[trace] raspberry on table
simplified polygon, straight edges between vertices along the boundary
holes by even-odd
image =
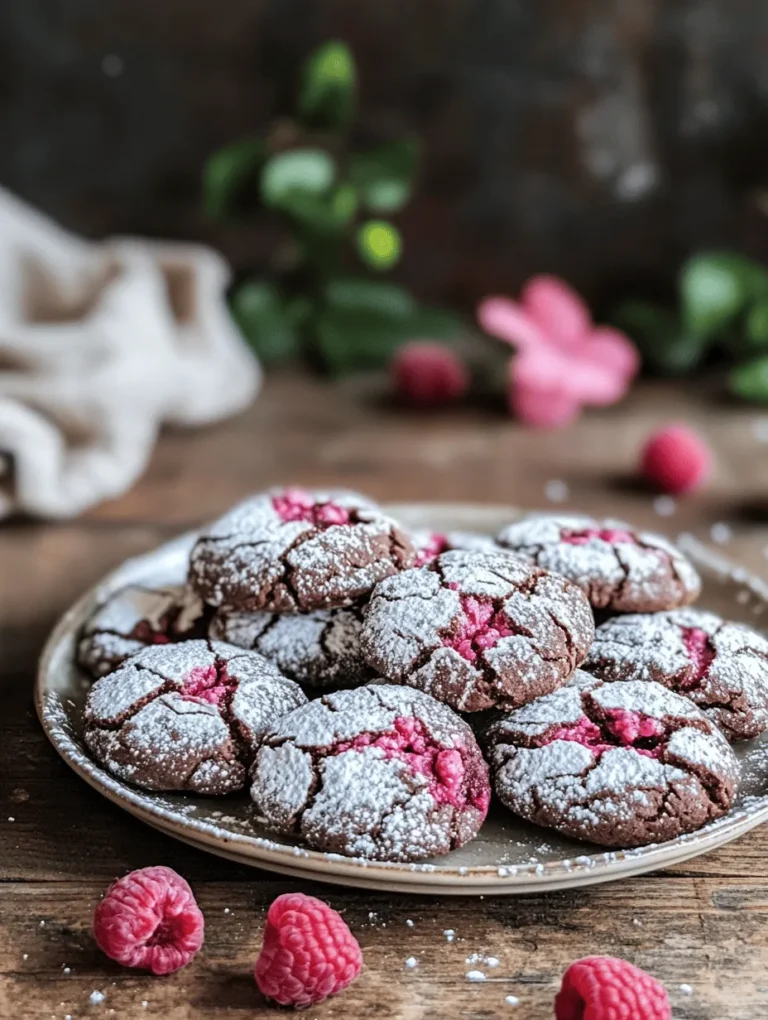
[[[392,361],[392,372],[396,390],[405,401],[416,406],[438,406],[458,400],[469,387],[469,373],[456,353],[441,344],[427,341],[413,341],[400,348]]]
[[[254,969],[254,978],[260,990],[265,996],[281,1005],[300,1007],[309,1006],[343,990],[358,976],[362,965],[362,954],[358,943],[340,914],[322,901],[301,893],[280,895],[269,907],[262,950]]]
[[[204,919],[188,883],[172,869],[163,865],[135,870],[112,884],[94,912],[93,931],[98,946],[110,958],[125,966],[148,970],[157,975],[169,974],[187,965],[202,946],[204,935]]]
[[[671,1009],[665,989],[654,977],[624,960],[612,957],[595,956],[578,960],[571,964],[565,973],[560,990],[555,1000],[555,1020],[671,1020]]]
[[[682,424],[671,424],[653,433],[646,442],[641,453],[641,470],[646,479],[660,490],[675,495],[689,493],[700,487],[706,480],[711,471],[712,457],[709,449],[704,440],[694,431]]]

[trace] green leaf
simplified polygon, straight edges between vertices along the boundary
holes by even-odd
[[[329,307],[320,316],[316,323],[318,347],[328,368],[335,373],[348,372],[361,369],[378,367],[387,364],[396,348],[410,336],[409,319],[400,318],[371,309],[347,310]]]
[[[729,389],[737,396],[745,400],[758,403],[768,403],[768,357],[760,357],[737,367],[732,370],[729,376]]]
[[[694,336],[709,340],[729,325],[743,308],[747,301],[756,296],[768,285],[768,278],[762,268],[740,254],[726,252],[695,255],[681,267],[680,286],[683,321],[687,332]]]
[[[410,320],[415,313],[416,305],[414,298],[408,291],[396,284],[389,282],[359,278],[336,278],[327,285],[325,292],[326,302],[335,309],[342,312],[370,311],[399,320]]]
[[[465,327],[462,318],[449,310],[421,306],[416,309],[410,321],[411,338],[417,338],[449,341],[458,339],[464,331]]]
[[[682,376],[696,368],[706,351],[707,343],[702,337],[685,333],[676,315],[667,309],[640,300],[629,300],[619,306],[611,317],[613,323],[625,332],[636,344],[648,366],[661,375]]]
[[[405,139],[383,145],[366,153],[351,155],[348,168],[349,178],[359,191],[363,202],[371,211],[379,213],[393,213],[402,208],[410,197],[419,164],[419,146],[417,140]]]
[[[335,165],[329,154],[321,149],[304,148],[291,150],[274,155],[264,165],[261,176],[261,193],[264,204],[276,208],[285,208],[293,199],[294,194],[306,196],[319,196],[328,191],[333,183],[335,175]]]
[[[253,281],[242,284],[235,292],[232,298],[232,310],[234,318],[249,343],[266,364],[296,355],[300,349],[295,326],[291,321],[275,287],[265,282]]]
[[[211,155],[206,162],[203,173],[203,194],[206,213],[212,220],[225,220],[231,213],[239,195],[256,177],[266,155],[265,143],[259,139],[243,139],[218,150]]]
[[[763,348],[768,347],[768,297],[759,300],[749,309],[745,324],[745,331],[747,340],[752,347]]]
[[[362,224],[357,235],[357,246],[361,259],[372,268],[379,271],[384,271],[393,267],[399,260],[402,248],[402,242],[399,232],[396,227],[387,221],[379,220],[371,220]]]
[[[354,115],[357,77],[354,58],[349,48],[342,41],[329,41],[313,52],[307,60],[304,68],[298,101],[299,114],[306,125],[314,127],[341,131],[349,125]]]

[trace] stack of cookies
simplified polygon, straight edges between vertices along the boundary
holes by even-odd
[[[375,860],[412,861],[447,852],[474,838],[486,817],[493,789],[499,802],[526,820],[605,846],[628,847],[675,838],[728,812],[736,794],[740,766],[728,741],[748,739],[768,729],[768,641],[747,627],[686,607],[698,597],[701,582],[691,564],[666,540],[617,522],[580,517],[532,516],[507,526],[496,539],[473,534],[410,534],[373,502],[355,493],[280,489],[247,499],[202,532],[191,552],[187,585],[166,589],[123,588],[95,613],[80,638],[79,663],[96,678],[83,712],[85,740],[94,755],[116,776],[147,789],[221,795],[249,787],[256,822],[317,849]]]

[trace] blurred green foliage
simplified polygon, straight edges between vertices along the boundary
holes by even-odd
[[[729,389],[736,396],[749,401],[768,403],[768,270],[740,253],[726,252],[697,253],[684,263],[678,277],[678,308],[674,310],[644,301],[625,301],[614,311],[613,322],[635,341],[648,367],[659,375],[685,376],[716,357],[732,364],[727,378]]]
[[[302,70],[294,120],[277,122],[264,139],[247,138],[228,145],[209,156],[203,175],[204,204],[208,217],[223,222],[238,222],[271,213],[281,218],[291,238],[262,278],[251,274],[235,286],[231,299],[232,312],[246,338],[266,363],[303,355],[335,373],[386,364],[397,346],[412,336],[453,340],[461,331],[461,321],[449,311],[422,308],[406,289],[380,278],[400,261],[404,242],[396,225],[385,217],[398,213],[410,199],[419,170],[420,152],[416,139],[395,139],[358,152],[352,137],[357,101],[358,77],[353,55],[342,41],[328,41],[309,56]]]

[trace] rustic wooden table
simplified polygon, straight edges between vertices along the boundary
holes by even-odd
[[[68,770],[48,745],[32,711],[31,686],[37,654],[56,616],[87,586],[120,561],[220,512],[242,495],[265,484],[293,481],[354,486],[384,500],[502,501],[531,508],[547,506],[547,482],[566,482],[569,507],[622,516],[675,533],[686,529],[708,539],[713,523],[730,556],[767,573],[768,506],[768,420],[744,408],[719,405],[704,392],[640,385],[622,407],[586,416],[570,431],[542,435],[524,431],[494,410],[461,410],[424,416],[394,410],[374,390],[276,374],[251,412],[217,428],[163,437],[146,477],[130,494],[74,522],[57,525],[11,523],[0,529],[0,880],[0,1017],[26,1018],[227,1018],[275,1015],[257,993],[249,973],[259,948],[266,907],[275,895],[300,883],[220,861],[158,834],[106,802]],[[577,892],[482,900],[387,895],[305,885],[343,911],[363,948],[366,969],[346,993],[307,1012],[307,1020],[373,1017],[424,1020],[518,1016],[531,1020],[550,1018],[559,977],[571,959],[596,952],[622,955],[666,981],[678,1020],[757,1020],[768,1015],[768,827],[717,852],[662,873]],[[206,947],[190,967],[166,979],[155,978],[115,966],[96,949],[90,934],[91,911],[108,883],[128,870],[160,862],[174,867],[190,880],[206,917]],[[639,444],[653,424],[681,416],[708,435],[719,456],[718,474],[706,493],[679,503],[671,517],[659,518],[652,496],[630,480]],[[476,952],[496,956],[501,964],[484,984],[466,981],[467,958]],[[106,996],[99,1005],[89,1002],[94,990]],[[519,1008],[504,1002],[509,995],[520,998]],[[419,966],[404,968],[411,955]]]

